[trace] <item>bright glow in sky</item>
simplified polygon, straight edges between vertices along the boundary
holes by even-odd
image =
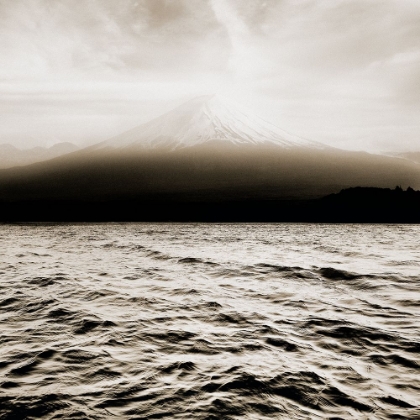
[[[21,147],[46,146],[65,141],[86,145],[109,138],[148,120],[195,96],[218,92],[243,104],[265,119],[294,134],[341,148],[374,151],[399,151],[420,150],[420,0],[77,0],[0,0],[0,143],[10,143]]]

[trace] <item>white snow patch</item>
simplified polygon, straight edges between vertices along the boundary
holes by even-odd
[[[122,148],[133,146],[152,148],[160,146],[164,143],[170,144],[173,149],[193,146],[216,140],[229,142],[235,144],[258,144],[267,143],[277,145],[285,148],[300,147],[315,148],[319,149],[328,147],[319,143],[297,137],[258,117],[249,114],[242,110],[238,106],[220,99],[216,94],[209,96],[202,96],[191,100],[163,115],[109,140],[98,144],[95,148],[109,147]]]

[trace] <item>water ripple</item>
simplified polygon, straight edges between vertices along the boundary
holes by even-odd
[[[363,418],[376,419],[420,418],[420,312],[419,267],[420,227],[391,225],[265,225],[133,224],[63,225],[1,225],[0,296],[0,320],[2,324],[0,363],[0,419],[84,419],[127,418],[210,419],[271,418],[316,419]]]

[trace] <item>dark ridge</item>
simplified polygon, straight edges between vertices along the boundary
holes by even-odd
[[[2,301],[0,301],[0,307],[4,307],[12,305],[20,301],[19,300],[19,299],[11,297],[10,297],[8,298],[7,298]]]
[[[157,340],[174,343],[178,343],[184,341],[190,340],[196,336],[196,334],[191,332],[185,331],[176,331],[172,330],[165,333],[152,333],[146,334],[150,337]]]
[[[420,223],[420,191],[416,191],[409,186],[405,192],[399,185],[393,189],[388,188],[358,187],[341,190],[338,194],[331,194],[319,200],[319,204],[321,208],[325,208],[330,214],[334,213],[337,214],[337,219],[344,219],[352,221],[392,222],[396,221],[402,223],[407,222]]]
[[[295,267],[287,266],[283,266],[264,263],[257,263],[259,264],[255,264],[255,266],[249,268],[256,268],[260,270],[258,271],[265,272],[294,272],[299,270],[303,270],[303,268],[294,266]]]
[[[383,402],[397,406],[403,408],[412,408],[414,407],[410,404],[406,402],[399,399],[397,399],[391,396],[386,396],[388,397],[382,397],[380,398]]]
[[[297,346],[295,344],[279,338],[268,337],[266,340],[267,344],[269,344],[273,346],[281,348],[286,351],[293,352],[298,350]]]
[[[414,369],[420,369],[420,366],[414,361],[395,354],[384,356],[383,356],[375,354],[370,356],[370,358],[374,363],[385,366],[388,365],[399,365],[407,368]]]
[[[9,381],[5,381],[7,382],[3,382],[0,386],[1,388],[6,389],[17,388],[21,385],[15,382]]]
[[[15,376],[22,376],[26,375],[35,369],[39,365],[40,361],[35,358],[36,359],[31,359],[31,360],[18,367],[11,370],[9,374]]]
[[[331,337],[339,339],[347,339],[356,341],[360,342],[379,341],[391,342],[391,343],[395,341],[395,337],[385,332],[373,328],[363,327],[355,325],[342,325],[337,327],[331,328],[327,330],[322,331],[322,334]]]
[[[224,324],[248,324],[248,320],[245,317],[238,313],[234,312],[226,314],[224,313],[219,313],[215,318],[217,322]]]
[[[199,259],[201,258],[186,257],[178,260],[178,262],[183,263],[203,263],[203,260]]]
[[[0,221],[88,221],[143,221],[274,222],[278,221],[293,222],[364,222],[419,221],[420,194],[410,188],[406,191],[388,189],[398,184],[420,188],[420,166],[405,159],[371,155],[367,153],[347,152],[334,149],[319,150],[299,148],[286,149],[270,146],[216,146],[195,146],[170,152],[162,150],[139,151],[134,149],[118,150],[85,150],[47,161],[23,167],[0,170]],[[327,195],[356,184],[364,188],[344,190],[339,194]],[[372,185],[381,188],[366,188]]]
[[[85,334],[91,331],[100,326],[102,326],[103,323],[100,321],[86,319],[79,323],[78,329],[77,327],[74,332],[76,334]]]
[[[46,277],[36,277],[27,281],[28,284],[33,284],[42,287],[50,286],[55,284],[55,282],[52,278]]]
[[[47,316],[52,319],[57,320],[67,321],[76,317],[78,313],[62,308],[58,308],[50,311]]]
[[[12,402],[10,398],[6,396],[0,396],[0,406],[7,412],[0,418],[13,420],[20,419],[25,419],[46,418],[46,416],[51,419],[51,415],[58,411],[67,409],[69,407],[69,403],[65,402],[70,400],[70,395],[54,394],[47,394],[37,397],[20,397]]]
[[[328,279],[333,280],[352,280],[357,279],[363,277],[360,275],[348,272],[342,270],[338,270],[330,267],[325,267],[327,268],[321,268],[319,271],[322,276]]]
[[[195,369],[195,364],[192,362],[186,361],[188,362],[176,362],[172,364],[161,369],[162,372],[170,374],[174,371],[178,370],[187,371],[191,371]]]
[[[337,194],[332,194],[320,199],[238,199],[207,197],[198,199],[192,196],[175,194],[150,195],[133,198],[123,197],[118,199],[82,200],[39,199],[23,200],[0,200],[0,222],[102,222],[149,221],[162,222],[167,221],[190,222],[315,222],[338,223],[420,223],[420,192],[409,188],[405,191],[398,187],[394,189],[368,188],[357,187],[343,190]],[[165,258],[165,256],[156,254],[155,258]],[[195,262],[191,260],[179,260],[183,262]]]
[[[219,391],[225,391],[240,390],[246,395],[255,393],[259,393],[267,391],[267,386],[262,382],[257,379],[252,375],[248,374],[244,374],[231,381],[220,386]]]
[[[359,411],[372,411],[372,407],[351,398],[343,392],[333,386],[329,387],[325,380],[313,372],[300,372],[293,374],[287,373],[278,376],[269,381],[270,393],[276,395],[293,400],[301,404],[314,409],[322,410],[321,404],[333,406],[347,406]]]
[[[202,305],[203,306],[207,308],[216,309],[220,308],[223,306],[217,302],[213,301],[209,301],[211,302],[207,302]]]

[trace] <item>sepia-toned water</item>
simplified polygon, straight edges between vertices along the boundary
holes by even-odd
[[[35,225],[0,225],[0,419],[265,419],[420,419],[420,225],[217,224],[123,224]]]

